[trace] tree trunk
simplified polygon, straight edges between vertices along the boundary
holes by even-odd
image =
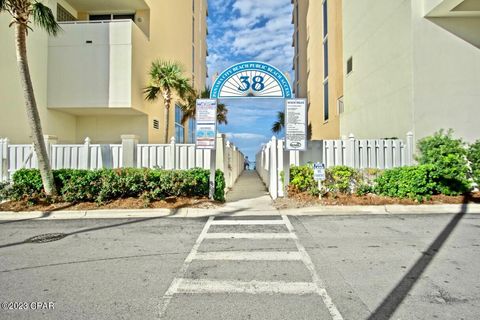
[[[54,182],[53,172],[52,172],[46,148],[36,102],[27,59],[26,36],[27,29],[25,25],[17,23],[15,26],[17,63],[20,75],[20,78],[24,94],[26,111],[28,124],[31,130],[31,137],[37,157],[39,170],[41,175],[44,188],[46,194],[52,196],[58,195]]]
[[[170,110],[171,96],[170,92],[165,92],[164,95],[165,112],[164,113],[164,122],[165,126],[164,131],[164,143],[167,144],[169,143],[169,137],[168,135],[169,131],[170,115]]]

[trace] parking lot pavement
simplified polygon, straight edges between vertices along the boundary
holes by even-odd
[[[478,319],[480,315],[479,243],[480,215],[402,215],[289,217],[284,216],[242,217],[223,217],[195,219],[150,218],[127,220],[92,220],[0,222],[0,302],[53,302],[55,306],[27,310],[0,310],[0,319],[268,319]],[[26,238],[47,233],[60,233],[57,241],[45,243],[26,243]]]

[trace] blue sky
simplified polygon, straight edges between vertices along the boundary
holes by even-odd
[[[207,60],[210,75],[221,72],[230,66],[238,62],[255,60],[265,62],[275,66],[283,72],[291,72],[293,55],[292,41],[293,27],[291,23],[292,6],[290,0],[209,0],[208,38],[209,56]],[[233,143],[252,160],[262,144],[268,141],[272,136],[271,127],[276,118],[277,112],[284,109],[284,103],[282,99],[230,99],[221,102],[226,104],[229,110],[227,126],[220,126],[219,131],[226,134],[229,140]]]

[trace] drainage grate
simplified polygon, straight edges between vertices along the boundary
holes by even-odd
[[[27,243],[45,243],[57,241],[62,239],[66,237],[69,234],[59,233],[52,233],[48,234],[44,234],[32,237],[24,241]]]

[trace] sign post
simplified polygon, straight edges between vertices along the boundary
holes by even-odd
[[[322,186],[322,182],[326,180],[325,167],[326,166],[322,163],[316,162],[318,163],[314,163],[313,167],[314,171],[314,181],[315,179],[318,183],[319,195],[319,199],[323,198],[322,197],[322,189],[321,191]]]
[[[213,200],[215,191],[216,154],[217,124],[217,99],[198,99],[196,102],[196,149],[202,149],[211,150],[209,188],[209,198]]]
[[[284,171],[284,196],[288,197],[288,188],[290,173],[290,155],[291,151],[305,151],[307,148],[307,99],[287,99],[285,102],[285,147],[283,171]]]

